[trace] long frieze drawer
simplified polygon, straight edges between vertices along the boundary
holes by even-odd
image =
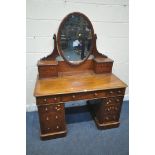
[[[119,96],[123,96],[125,92],[125,89],[123,88],[118,88],[120,89],[103,90],[94,91],[90,92],[77,93],[62,95],[61,97],[61,101],[64,102],[77,100],[90,99],[103,98],[108,97]],[[117,100],[119,100],[118,98]]]
[[[77,100],[88,99],[93,97],[93,94],[91,93],[77,93],[73,94],[69,94],[63,95],[61,99],[63,103],[64,102]]]
[[[64,102],[78,100],[88,99],[92,99],[104,97],[106,96],[106,92],[104,91],[93,91],[95,92],[91,92],[77,93],[64,95],[62,96],[61,101]]]
[[[36,98],[37,104],[43,104],[56,103],[60,102],[60,96],[47,96],[43,97],[38,97]]]
[[[120,96],[125,94],[125,88],[120,88],[118,89],[114,89],[106,90],[106,95],[107,97],[112,96]]]
[[[107,97],[119,96],[123,96],[125,92],[125,88],[120,88],[118,89],[103,90],[99,90],[90,92],[85,92],[85,91],[81,93],[77,93],[67,94],[51,96],[38,97],[36,98],[37,102],[38,105],[45,104],[55,103],[71,101],[79,100],[90,99],[100,98]]]

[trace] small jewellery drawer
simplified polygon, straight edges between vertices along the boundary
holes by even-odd
[[[107,98],[109,96],[119,96],[124,95],[125,91],[125,88],[121,88],[117,89],[111,89],[106,91]]]
[[[56,103],[60,102],[60,96],[45,96],[43,97],[38,97],[36,98],[37,102],[38,105],[43,104]]]

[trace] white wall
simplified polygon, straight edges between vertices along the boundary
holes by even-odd
[[[53,40],[52,38],[54,33],[57,33],[58,27],[63,17],[72,12],[81,12],[85,14],[91,21],[93,25],[94,30],[98,37],[97,45],[99,52],[103,53],[107,55],[114,60],[114,64],[113,71],[117,76],[128,84],[128,75],[129,71],[128,66],[129,59],[128,58],[128,22],[128,0],[27,0],[27,19],[26,17],[27,31],[26,37],[27,45],[26,55],[27,57],[27,64],[26,68],[27,74],[27,110],[35,106],[35,99],[33,96],[34,87],[37,74],[37,68],[36,64],[39,59],[49,54],[53,49]],[[126,94],[126,98],[128,98],[128,88]]]

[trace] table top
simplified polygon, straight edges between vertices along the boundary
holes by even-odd
[[[83,74],[68,76],[62,76],[53,78],[43,79],[37,79],[35,88],[34,92],[34,96],[38,97],[41,96],[53,95],[64,94],[74,93],[85,92],[100,90],[112,89],[119,88],[123,88],[127,87],[127,85],[112,73],[108,74],[89,74],[83,73]]]

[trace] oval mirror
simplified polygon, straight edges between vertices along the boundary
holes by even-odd
[[[58,31],[58,37],[57,42],[58,50],[62,57],[68,62],[72,64],[79,64],[86,60],[90,55],[93,47],[93,40],[94,32],[93,27],[89,19],[84,15],[80,13],[76,12],[75,12],[66,16],[60,25]]]

